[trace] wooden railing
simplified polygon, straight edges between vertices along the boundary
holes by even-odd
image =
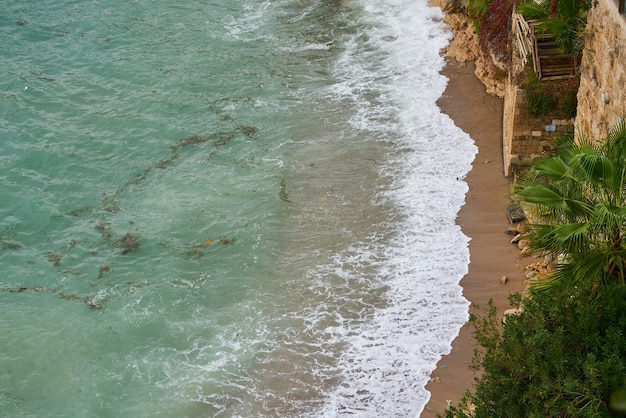
[[[514,11],[512,15],[512,21],[514,40],[517,44],[517,50],[519,53],[519,60],[514,60],[515,67],[514,69],[515,73],[520,72],[528,61],[528,56],[531,56],[533,52],[532,31],[527,22],[522,15]]]
[[[515,72],[519,72],[528,61],[528,57],[532,55],[534,71],[540,79],[551,79],[566,78],[574,76],[577,71],[577,60],[574,56],[561,53],[552,35],[538,30],[539,21],[526,21],[522,15],[513,11],[512,19],[514,39],[521,58],[515,62]]]

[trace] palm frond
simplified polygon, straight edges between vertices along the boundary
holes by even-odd
[[[591,251],[573,258],[567,263],[558,266],[554,276],[554,280],[565,280],[569,281],[571,285],[583,288],[591,288],[603,280],[604,274],[604,268],[607,262],[606,254],[600,251]]]
[[[573,133],[567,134],[561,137],[556,145],[556,150],[557,148],[559,158],[563,159],[567,163],[571,158],[577,151],[579,147],[579,143],[575,137]]]
[[[608,261],[609,269],[607,272],[606,277],[607,281],[616,281],[622,284],[626,283],[626,250],[620,249],[619,250],[611,252]]]
[[[580,153],[572,160],[571,164],[578,175],[595,184],[599,184],[605,182],[611,182],[615,173],[615,169],[611,160],[605,156],[594,153],[583,152],[585,153]]]
[[[589,282],[596,283],[601,282],[607,267],[609,259],[607,252],[600,250],[593,250],[585,253],[582,257],[578,257],[573,264],[576,278],[580,283]]]
[[[533,248],[551,252],[555,254],[572,254],[581,252],[589,247],[589,241],[586,233],[589,227],[589,223],[570,223],[559,225],[533,225],[532,229],[533,233],[530,241]]]
[[[567,212],[571,217],[571,219],[588,219],[593,212],[593,206],[583,200],[578,198],[572,199],[565,199],[565,204],[567,207]]]
[[[563,257],[551,280],[541,286],[548,288],[559,281],[594,295],[600,286],[617,281],[621,283],[626,283],[626,203],[624,199],[626,192],[626,119],[622,119],[604,140],[598,141],[581,135],[576,142],[566,140],[559,144],[557,156],[536,162],[527,175],[515,188],[518,198],[535,208],[539,217],[535,220],[544,224],[532,225],[530,232],[530,242],[533,249],[546,251]]]
[[[533,250],[550,252],[556,255],[562,255],[567,254],[564,248],[559,245],[559,241],[554,239],[554,226],[546,224],[532,224],[530,227],[531,234],[530,235],[530,245]]]
[[[542,184],[536,185],[529,185],[519,190],[518,193],[521,198],[528,202],[542,205],[558,207],[563,207],[565,210],[565,198],[558,192]]]
[[[567,164],[559,157],[553,157],[540,160],[532,167],[532,174],[536,176],[543,176],[551,178],[549,179],[559,180],[567,178],[570,176],[570,170]]]
[[[554,238],[561,247],[565,249],[565,252],[572,254],[577,253],[586,249],[589,247],[589,241],[586,233],[590,225],[589,223],[569,223],[571,224],[558,225],[553,230],[553,234]]]
[[[551,279],[545,280],[539,280],[534,282],[532,286],[533,291],[548,291],[554,287],[555,285],[559,284],[559,279],[558,279],[553,276]]]
[[[565,20],[572,20],[578,18],[580,10],[586,10],[586,3],[580,0],[559,0],[557,5],[558,9],[558,14]]]
[[[609,204],[597,204],[594,209],[594,216],[592,220],[595,228],[601,227],[601,232],[606,235],[612,233],[612,231],[620,231],[626,224],[626,207],[622,206],[616,206]]]
[[[532,19],[543,20],[549,18],[549,11],[545,5],[537,3],[533,0],[529,0],[519,4],[517,7],[518,12],[528,19]]]
[[[589,204],[583,197],[582,193],[571,188],[559,189],[555,183],[536,184],[520,185],[516,190],[518,196],[523,200],[529,203],[536,205],[539,213],[549,212],[551,218],[565,219],[569,222],[578,219],[591,217],[593,210],[593,205]]]
[[[609,158],[617,164],[623,164],[626,160],[626,119],[622,117],[618,122],[610,131],[604,144],[604,151]]]

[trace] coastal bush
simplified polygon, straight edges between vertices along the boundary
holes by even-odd
[[[577,113],[577,107],[578,103],[577,98],[577,90],[575,90],[566,92],[565,97],[563,103],[563,111],[567,119],[568,118],[574,118]]]
[[[534,117],[545,115],[552,111],[555,106],[555,101],[552,95],[552,92],[547,83],[541,81],[534,72],[530,71],[527,74],[527,78],[524,87],[526,93],[527,107],[528,114]]]
[[[473,23],[476,34],[481,35],[481,29],[484,22],[486,21],[489,4],[491,3],[491,0],[468,0],[468,5],[467,10],[468,16]]]
[[[544,91],[535,91],[527,93],[527,110],[530,116],[536,117],[547,114],[554,109],[555,105],[555,101],[550,92]]]
[[[493,306],[485,311],[474,311],[471,317],[477,340],[482,348],[476,351],[473,368],[483,370],[482,378],[477,379],[474,392],[466,392],[461,404],[446,411],[446,417],[616,417],[624,415],[610,408],[611,395],[620,391],[626,375],[626,285],[612,284],[601,289],[597,297],[591,298],[584,292],[576,292],[565,286],[554,287],[550,292],[533,292],[531,297],[523,300],[523,313],[508,317],[505,328],[501,326]],[[512,303],[522,303],[520,295],[512,297]]]
[[[580,77],[573,77],[565,79],[553,80],[540,80],[532,69],[526,68],[525,82],[521,84],[526,93],[528,114],[534,117],[549,115],[554,118],[559,118],[570,119],[576,116],[577,108],[577,94],[580,82]]]
[[[469,0],[468,5],[468,15],[474,26],[476,32],[479,36],[482,48],[487,52],[493,54],[499,61],[509,64],[511,56],[509,38],[511,23],[511,15],[513,10],[519,2],[519,0]]]
[[[482,30],[484,34],[482,41],[485,48],[493,53],[502,62],[510,63],[511,57],[511,45],[510,40],[512,12],[520,1],[518,0],[492,0],[488,6],[488,17],[482,24]]]

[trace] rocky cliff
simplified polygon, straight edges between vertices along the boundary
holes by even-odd
[[[450,29],[454,35],[454,39],[450,43],[448,47],[443,53],[449,58],[454,59],[460,62],[466,62],[470,61],[474,62],[476,67],[475,74],[480,81],[485,85],[487,93],[503,98],[505,90],[505,81],[504,72],[498,68],[492,59],[484,54],[480,53],[481,47],[478,37],[474,32],[474,28],[467,15],[464,11],[466,9],[458,1],[452,0],[433,0],[430,4],[436,7],[440,7],[445,13],[444,21]]]
[[[585,34],[585,45],[581,67],[581,80],[578,96],[578,103],[576,125],[578,133],[598,139],[605,137],[610,129],[622,118],[626,115],[626,52],[623,47],[626,43],[626,16],[620,14],[614,0],[596,0],[588,15],[588,19]]]

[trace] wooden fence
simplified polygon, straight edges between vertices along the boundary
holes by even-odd
[[[532,54],[534,70],[540,79],[551,79],[568,78],[576,75],[577,69],[577,57],[560,52],[552,34],[543,31],[539,28],[540,22],[534,21],[526,21],[523,16],[515,12],[512,17],[513,31],[516,43],[522,57],[522,61],[521,65],[525,65],[528,61],[528,57]]]

